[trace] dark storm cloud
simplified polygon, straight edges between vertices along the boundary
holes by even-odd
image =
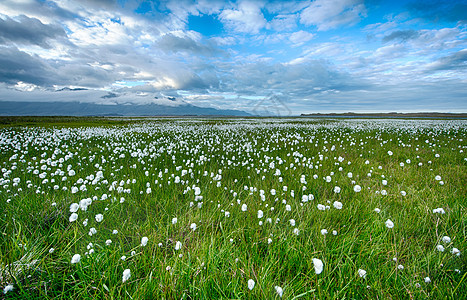
[[[5,44],[13,43],[20,44],[34,44],[46,48],[50,48],[49,41],[53,39],[66,37],[66,33],[61,26],[49,24],[51,25],[43,24],[40,20],[22,15],[15,20],[7,17],[6,19],[0,19],[0,43]]]
[[[400,41],[406,41],[412,39],[414,39],[420,36],[419,32],[415,30],[398,30],[400,31],[395,31],[388,35],[381,40],[385,43],[395,40]]]

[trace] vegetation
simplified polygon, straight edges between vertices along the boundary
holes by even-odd
[[[467,294],[466,274],[467,220],[466,206],[467,158],[465,154],[467,122],[462,120],[362,120],[316,121],[312,119],[198,119],[121,120],[116,123],[99,124],[106,118],[73,119],[69,127],[66,120],[52,118],[34,126],[21,126],[14,121],[0,129],[0,160],[2,171],[0,182],[0,283],[6,299],[73,299],[90,298],[121,299],[215,299],[219,298],[266,299],[341,299],[460,298]]]

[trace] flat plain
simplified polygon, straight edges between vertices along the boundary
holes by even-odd
[[[467,230],[467,191],[466,120],[262,118],[70,118],[27,119],[7,120],[0,128],[0,286],[6,299],[162,299],[216,299],[220,298],[263,299],[446,299],[460,299],[467,294],[466,266]]]

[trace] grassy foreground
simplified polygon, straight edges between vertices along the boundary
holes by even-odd
[[[467,295],[466,261],[467,237],[467,167],[466,144],[467,120],[363,120],[315,121],[307,119],[183,119],[99,125],[86,118],[86,126],[66,125],[5,126],[0,129],[0,160],[2,171],[0,182],[0,287],[5,290],[0,296],[9,299],[207,299],[230,298],[253,299],[425,299],[461,299]]]

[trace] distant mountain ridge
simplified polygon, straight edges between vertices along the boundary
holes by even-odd
[[[301,114],[302,117],[387,117],[408,118],[412,117],[423,118],[438,118],[436,117],[443,118],[447,117],[458,118],[467,118],[467,113],[451,113],[429,112],[405,113],[392,112],[386,113],[360,113],[349,112],[345,113],[319,113],[305,114]]]
[[[252,116],[249,113],[237,110],[224,110],[200,107],[189,104],[183,104],[176,106],[172,106],[156,104],[124,104],[108,105],[91,103],[73,102],[30,102],[8,101],[0,101],[0,115],[3,116],[182,116],[189,115],[198,116],[209,115],[232,116]]]

